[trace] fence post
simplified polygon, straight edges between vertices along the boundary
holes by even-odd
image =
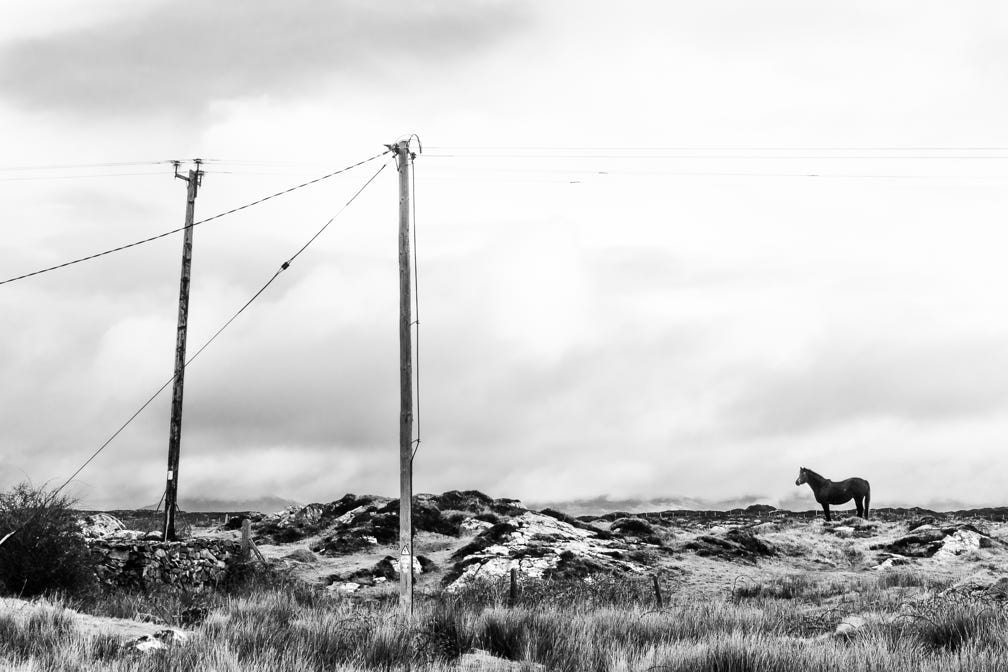
[[[515,605],[517,598],[517,568],[513,567],[510,570],[509,602],[509,607],[513,607]]]
[[[245,517],[242,521],[241,551],[243,560],[247,561],[250,555],[251,537],[251,527],[249,518]]]
[[[651,576],[652,577],[656,603],[658,609],[663,609],[663,599],[660,585],[659,580],[657,574]]]

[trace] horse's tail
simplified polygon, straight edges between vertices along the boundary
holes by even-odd
[[[871,488],[870,484],[867,480],[865,481],[867,488],[864,500],[864,510],[865,520],[869,520],[869,508],[871,496]]]

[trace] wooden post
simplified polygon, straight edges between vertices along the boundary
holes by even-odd
[[[251,527],[249,518],[245,517],[242,521],[241,536],[241,546],[242,560],[247,561],[250,555],[251,539]]]
[[[653,585],[655,595],[656,605],[658,609],[663,609],[663,599],[660,585],[658,576],[656,575],[652,575]]]
[[[203,172],[199,169],[200,161],[196,160],[197,169],[188,171],[188,178],[178,175],[176,166],[176,176],[188,182],[180,284],[174,376],[169,437],[167,477],[166,481],[163,541],[176,540],[175,519],[177,500],[181,431],[188,306],[189,302],[193,232],[194,205]]]
[[[517,579],[517,568],[513,567],[510,570],[509,602],[508,603],[509,607],[513,607],[516,603],[518,590]]]
[[[410,154],[408,141],[398,141],[395,146],[399,179],[399,231],[400,319],[399,328],[400,350],[400,434],[399,438],[400,474],[400,533],[399,538],[400,608],[408,614],[412,614],[413,607],[412,484],[412,427],[413,423],[411,286],[409,231],[409,178]]]

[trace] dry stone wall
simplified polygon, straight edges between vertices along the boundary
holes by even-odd
[[[176,586],[192,589],[211,587],[224,580],[229,570],[240,558],[240,544],[234,541],[211,539],[195,539],[171,542],[108,538],[87,540],[96,560],[96,572],[100,581],[108,585],[131,588],[150,589],[162,585]]]

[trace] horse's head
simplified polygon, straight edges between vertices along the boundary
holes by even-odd
[[[807,470],[805,467],[801,467],[799,471],[799,475],[795,482],[795,485],[798,486],[808,482],[807,474]]]

